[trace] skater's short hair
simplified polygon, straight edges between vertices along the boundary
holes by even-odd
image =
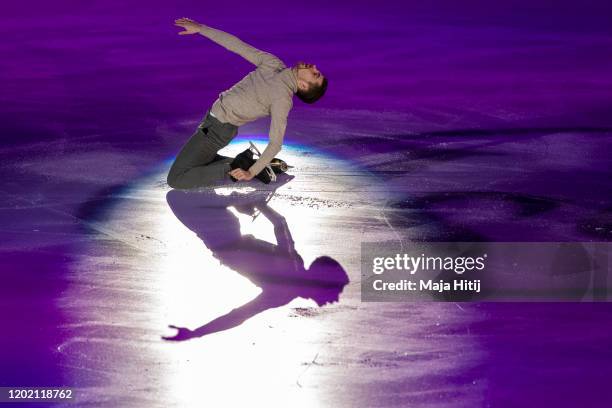
[[[337,261],[327,256],[323,256],[315,259],[308,269],[310,282],[308,286],[310,291],[305,295],[312,299],[320,306],[338,301],[339,296],[345,286],[349,281],[346,271],[342,267]]]
[[[328,82],[327,78],[324,77],[321,85],[317,85],[312,83],[311,82],[309,88],[305,91],[299,90],[296,94],[300,100],[306,103],[311,104],[315,102],[321,98],[325,93],[327,88]]]
[[[347,274],[340,264],[335,260],[328,256],[322,256],[315,259],[309,268],[312,279],[322,286],[326,287],[343,288],[349,281]]]

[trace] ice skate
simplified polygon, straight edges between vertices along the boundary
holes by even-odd
[[[276,180],[276,175],[284,173],[291,168],[286,162],[281,159],[275,158],[259,173],[254,177],[267,184]],[[256,161],[261,155],[261,153],[257,147],[250,141],[250,147],[239,154],[238,154],[230,164],[231,169],[241,168],[243,170],[248,170]],[[236,182],[237,180],[231,176],[232,181]],[[257,154],[257,158],[253,157]]]
[[[273,158],[269,165],[275,174],[281,174],[286,172],[294,166],[289,166],[284,160],[277,158]],[[249,140],[250,145],[250,149],[260,157],[261,153],[255,145]]]

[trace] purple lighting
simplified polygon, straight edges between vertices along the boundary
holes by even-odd
[[[367,303],[360,300],[360,242],[446,242],[610,242],[612,235],[610,154],[612,141],[612,6],[608,1],[398,1],[222,2],[137,0],[130,2],[87,1],[15,2],[3,5],[0,29],[1,218],[0,274],[0,387],[73,387],[82,406],[489,407],[509,406],[594,407],[610,405],[612,368],[612,306],[608,303]],[[295,98],[280,156],[294,166],[289,180],[277,185],[240,184],[187,193],[166,186],[168,166],[217,97],[253,69],[247,61],[200,36],[178,36],[173,20],[184,16],[199,20],[278,56],[287,64],[310,61],[330,80],[322,101],[310,106]],[[244,125],[227,151],[237,154],[250,139],[265,148],[269,123],[267,119]]]

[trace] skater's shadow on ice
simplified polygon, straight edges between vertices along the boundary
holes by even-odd
[[[269,206],[268,202],[275,191],[256,191],[246,194],[234,192],[228,195],[220,195],[211,190],[202,192],[194,191],[190,192],[171,190],[167,195],[167,201],[174,214],[184,225],[197,234],[204,244],[221,263],[244,276],[261,289],[261,293],[254,299],[244,304],[196,329],[191,329],[170,325],[178,331],[175,335],[162,338],[177,341],[190,339],[233,328],[238,326],[250,318],[266,310],[286,305],[296,298],[313,299],[319,306],[338,301],[341,292],[349,280],[346,272],[338,262],[327,256],[317,257],[307,270],[302,259],[295,249],[293,240],[285,218]],[[255,238],[251,235],[241,235],[240,225],[239,221],[230,208],[247,215],[265,217],[273,224],[277,245]],[[292,177],[283,174],[275,184],[276,188],[290,181]]]

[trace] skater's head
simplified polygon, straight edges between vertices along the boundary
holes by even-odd
[[[321,98],[324,94],[327,88],[328,81],[326,77],[317,69],[316,65],[300,62],[295,65],[294,69],[296,73],[298,89],[296,94],[304,103],[312,104]]]
[[[307,271],[309,281],[314,282],[309,287],[307,296],[314,300],[320,306],[330,303],[337,302],[344,287],[349,281],[347,273],[337,261],[327,256],[321,256],[313,261]]]

